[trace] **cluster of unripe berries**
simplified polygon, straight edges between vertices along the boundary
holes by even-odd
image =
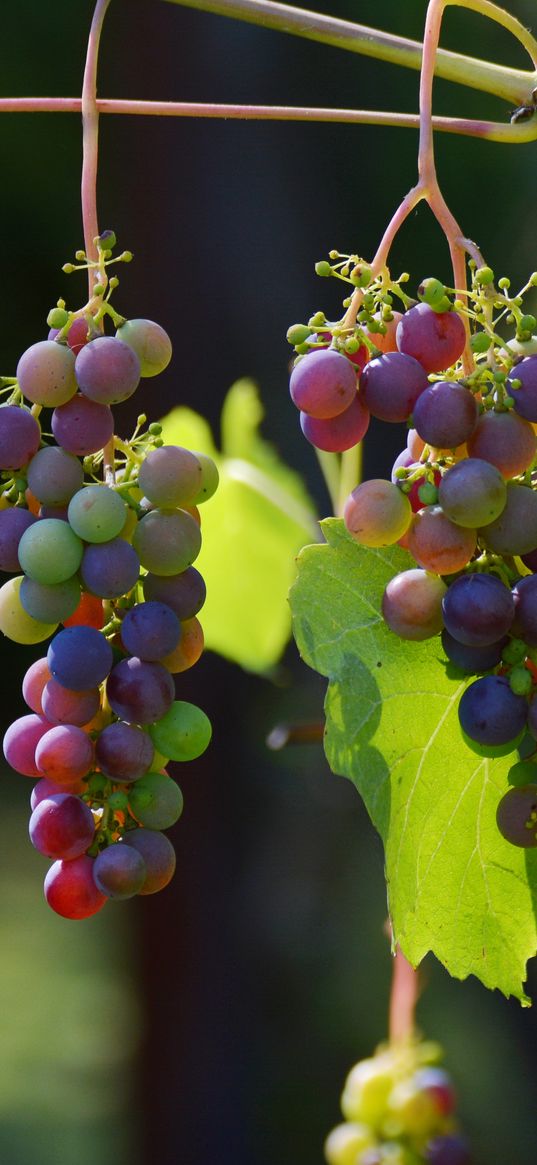
[[[347,1077],[341,1099],[341,1108],[345,1121],[331,1131],[325,1143],[326,1165],[464,1165],[472,1165],[467,1140],[459,1133],[455,1117],[456,1099],[452,1082],[447,1072],[437,1065],[442,1055],[438,1045],[423,1041],[398,1045],[380,1045],[374,1056],[355,1064]]]
[[[45,896],[53,909],[67,918],[84,918],[98,911],[110,899],[153,893],[169,883],[175,868],[174,848],[164,833],[181,815],[183,800],[178,784],[165,772],[168,760],[185,761],[199,757],[210,741],[211,724],[202,710],[176,695],[174,678],[197,662],[203,648],[203,632],[197,616],[205,600],[205,583],[193,564],[201,547],[199,504],[213,495],[219,479],[213,460],[178,446],[164,446],[156,423],[127,442],[115,437],[111,406],[133,394],[141,377],[151,377],[167,366],[171,357],[171,341],[159,324],[146,320],[123,321],[115,336],[102,335],[91,316],[71,315],[61,308],[52,311],[50,337],[33,345],[20,358],[15,379],[3,378],[8,400],[0,406],[0,571],[10,576],[0,589],[0,632],[20,644],[37,644],[55,634],[45,656],[29,666],[22,693],[30,711],[8,727],[3,744],[5,758],[17,772],[37,780],[31,799],[30,837],[37,850],[54,860],[45,880]],[[50,437],[42,426],[41,409],[52,410]],[[104,462],[104,481],[96,476]]]
[[[535,472],[537,437],[537,320],[521,313],[521,297],[507,298],[504,280],[494,292],[492,272],[486,267],[474,273],[473,298],[453,309],[439,280],[425,280],[420,289],[421,301],[388,323],[380,337],[359,327],[335,326],[331,346],[307,348],[308,340],[300,336],[302,352],[291,374],[291,397],[302,412],[302,429],[321,449],[346,450],[352,432],[344,420],[350,409],[363,420],[355,431],[362,437],[371,415],[388,422],[405,422],[409,428],[406,447],[393,465],[391,481],[376,479],[359,484],[346,500],[343,516],[348,531],[362,546],[378,548],[398,543],[410,553],[415,565],[392,578],[382,599],[382,614],[388,627],[402,639],[420,641],[441,634],[443,650],[455,674],[481,676],[467,687],[459,703],[459,719],[466,742],[481,756],[504,756],[517,749],[526,736],[531,754],[537,749],[537,670],[533,660],[537,646],[537,494]],[[531,762],[512,768],[512,789],[498,809],[498,823],[502,834],[516,845],[537,846],[537,769]],[[505,315],[506,303],[517,326],[513,340],[505,342],[497,335],[494,309]],[[337,443],[322,436],[337,429],[341,439]],[[349,330],[355,352],[347,352]]]

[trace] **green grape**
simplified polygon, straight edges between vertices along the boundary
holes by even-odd
[[[353,1122],[337,1125],[329,1134],[324,1144],[324,1153],[327,1165],[356,1165],[357,1155],[367,1149],[372,1148],[376,1145],[376,1140],[372,1132],[366,1125]]]
[[[148,730],[154,745],[157,750],[175,761],[187,761],[199,757],[206,749],[210,741],[212,732],[210,721],[203,711],[191,703],[183,701],[175,701],[165,715],[159,720],[149,726]]]
[[[129,508],[119,494],[105,485],[89,485],[81,489],[72,497],[68,507],[68,516],[69,524],[78,536],[87,542],[94,543],[108,542],[117,537],[124,526]]]
[[[166,368],[171,360],[172,352],[171,340],[163,328],[155,322],[143,319],[133,319],[125,322],[117,331],[116,336],[130,347],[138,356],[140,363],[140,376],[145,377],[152,377],[158,374]]]
[[[200,464],[202,472],[202,485],[199,492],[192,502],[193,505],[199,505],[211,498],[217,490],[219,482],[219,473],[216,465],[213,459],[208,455],[195,451],[194,454]]]
[[[377,1129],[386,1115],[388,1099],[394,1084],[393,1064],[390,1057],[378,1056],[360,1062],[353,1067],[346,1080],[341,1100],[341,1109],[346,1119],[365,1123]]]
[[[433,308],[445,298],[446,288],[437,278],[426,278],[420,285],[417,292],[418,298]]]
[[[360,544],[371,547],[383,547],[397,542],[405,533],[409,526],[412,516],[412,509],[407,496],[393,483],[380,479],[373,479],[365,482],[355,488],[349,496],[345,504],[343,516],[347,529]]]
[[[150,772],[134,782],[128,793],[130,808],[137,820],[145,827],[157,830],[169,829],[180,818],[183,808],[183,798],[180,788],[172,778],[165,774]]]
[[[507,779],[510,785],[515,786],[523,786],[537,783],[537,765],[534,761],[528,760],[524,760],[514,764],[509,770]]]
[[[52,519],[41,519],[28,528],[23,534],[18,547],[18,554],[21,567],[28,576],[38,582],[50,585],[66,581],[76,573],[81,563],[83,552],[83,543],[66,521]]]
[[[35,644],[49,638],[56,629],[58,623],[43,623],[34,619],[24,609],[20,601],[20,589],[24,576],[18,576],[8,580],[0,589],[0,632],[16,643],[23,644]]]

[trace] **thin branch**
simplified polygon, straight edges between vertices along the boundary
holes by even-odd
[[[389,1038],[391,1043],[406,1043],[412,1040],[415,1033],[415,1011],[419,993],[419,978],[418,973],[405,958],[399,946],[396,946],[393,963],[392,980],[389,1011]]]
[[[155,116],[210,119],[276,121],[323,123],[344,123],[419,129],[419,114],[317,107],[251,105],[214,103],[149,101],[128,99],[97,98],[96,107],[99,114]],[[435,116],[433,120],[433,130],[510,144],[517,144],[537,140],[537,118],[515,124],[489,121]],[[80,97],[0,97],[0,113],[42,113],[51,112],[80,113],[82,106]]]
[[[270,0],[166,0],[168,2],[240,20],[334,46],[346,50],[418,70],[421,68],[422,47],[419,42],[365,26]],[[436,76],[500,96],[516,107],[531,101],[531,90],[537,85],[537,74],[505,67],[446,50],[439,50],[436,66]],[[485,0],[471,0],[471,4],[486,6]]]
[[[84,74],[81,103],[83,126],[83,157],[81,187],[82,213],[85,249],[89,260],[98,261],[98,253],[93,239],[99,234],[97,216],[96,193],[98,154],[98,127],[99,113],[96,101],[97,68],[100,38],[103,22],[111,0],[97,0],[90,30]],[[91,298],[93,285],[99,278],[99,273],[88,269],[89,293]]]

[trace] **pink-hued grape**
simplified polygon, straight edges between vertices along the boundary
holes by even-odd
[[[42,777],[37,781],[32,790],[30,798],[30,804],[32,811],[42,801],[53,795],[60,794],[65,795],[65,788],[46,778]],[[75,789],[69,789],[70,793]]]
[[[386,329],[385,333],[375,332],[367,332],[368,337],[382,353],[385,353],[397,350],[396,333],[397,327],[404,314],[400,312],[394,310],[391,321],[382,321]],[[376,312],[374,318],[380,320],[381,316]]]
[[[68,724],[51,727],[40,739],[35,750],[35,760],[39,773],[61,785],[69,785],[83,777],[92,769],[94,758],[94,746],[90,738],[80,727]]]
[[[442,372],[454,365],[461,355],[465,347],[466,333],[462,318],[454,311],[443,313],[436,312],[425,303],[419,303],[406,312],[397,327],[396,338],[399,351],[411,356],[418,360],[427,373]]]
[[[37,519],[30,511],[20,506],[12,506],[0,512],[0,571],[9,572],[17,572],[21,569],[18,554],[18,548],[21,537],[28,527],[34,524]]]
[[[417,464],[414,458],[408,449],[404,449],[398,456],[392,468],[391,479],[393,483],[399,482],[400,487],[404,482],[404,479],[400,479],[397,475],[396,471],[400,468],[412,469],[412,473],[419,468],[419,461]],[[422,485],[429,480],[425,472],[424,466],[424,472],[417,477],[412,483],[409,490],[405,491],[405,495],[408,499],[410,503],[412,511],[416,512],[422,508],[424,503],[419,496],[419,490]],[[441,473],[435,469],[433,479],[434,485],[438,486],[441,480]]]
[[[9,405],[1,405],[0,410],[0,470],[16,470],[25,466],[35,454],[39,447],[41,439],[41,430],[38,422],[27,408]]]
[[[293,369],[290,381],[290,391],[292,399],[297,408],[315,418],[325,419],[337,416],[351,404],[357,389],[356,373],[350,361],[344,356],[333,349],[320,349],[301,358]]]
[[[82,855],[92,843],[95,830],[94,818],[88,806],[77,795],[62,792],[52,794],[40,801],[33,811],[29,823],[30,841],[39,852],[54,859],[72,860]]]
[[[18,363],[16,374],[20,389],[27,400],[40,405],[53,408],[63,405],[76,394],[75,359],[69,348],[52,340],[44,340],[36,343],[24,352]]]
[[[394,544],[401,538],[408,528],[412,514],[410,503],[406,495],[393,483],[380,479],[374,479],[365,482],[355,488],[349,496],[345,504],[343,515],[346,528],[361,545],[372,547],[380,547]]]
[[[101,851],[95,860],[93,871],[93,876],[97,888],[109,898],[123,900],[132,897],[140,892],[147,875],[147,868],[142,856],[137,850],[118,842]]]
[[[116,721],[103,729],[96,742],[95,753],[97,766],[112,780],[119,783],[129,783],[137,780],[150,769],[155,751],[150,736],[135,724]]]
[[[107,897],[98,890],[93,878],[94,859],[85,854],[71,861],[58,860],[53,863],[46,876],[44,884],[45,897],[49,906],[57,913],[64,917],[72,919],[81,919],[89,917],[99,911],[107,903]]]
[[[478,418],[476,425],[467,443],[469,457],[482,459],[496,466],[504,478],[509,479],[523,472],[532,464],[537,452],[537,438],[532,425],[512,411],[506,412],[488,411]]]
[[[25,673],[22,684],[22,694],[26,703],[37,715],[43,715],[42,702],[42,696],[44,688],[51,676],[46,657],[42,657],[32,663]]]
[[[361,441],[365,435],[369,426],[370,414],[360,393],[356,393],[348,407],[334,418],[320,419],[309,416],[304,412],[300,412],[300,422],[303,434],[309,442],[317,448],[327,452],[342,452],[353,447]]]
[[[393,632],[403,639],[422,641],[439,633],[442,628],[442,600],[446,593],[447,587],[441,578],[425,571],[415,568],[400,573],[390,580],[385,590],[382,602],[382,614],[387,624]]]
[[[90,723],[99,710],[100,704],[100,693],[98,687],[84,691],[74,691],[60,685],[51,675],[43,690],[42,699],[43,714],[52,725],[69,724],[82,727]]]
[[[163,832],[143,828],[130,831],[125,835],[124,844],[131,846],[140,853],[144,860],[147,872],[145,880],[139,894],[144,895],[153,894],[163,889],[171,880],[175,871],[176,861],[176,855],[172,844]]]
[[[142,661],[134,657],[119,662],[112,670],[107,682],[107,696],[112,709],[118,717],[130,723],[145,725],[158,720],[167,712],[173,703],[175,692],[173,678],[160,663]]]
[[[360,391],[366,406],[374,417],[392,423],[403,422],[409,419],[420,395],[428,387],[428,377],[422,366],[411,356],[396,352],[389,352],[369,361],[363,371],[360,381]]]
[[[8,728],[3,739],[3,750],[5,758],[10,766],[22,775],[32,777],[40,777],[42,774],[34,759],[37,746],[41,739],[50,729],[50,723],[42,716],[35,714],[29,714],[15,720]]]
[[[140,360],[131,347],[115,337],[100,336],[83,347],[76,357],[75,368],[76,380],[83,395],[97,403],[107,405],[117,404],[129,398],[137,388],[140,378]]]
[[[67,344],[76,357],[81,349],[88,343],[90,339],[96,338],[99,333],[95,329],[94,325],[83,317],[79,317],[73,321],[67,334]]]
[[[52,416],[52,431],[58,445],[74,455],[85,456],[100,451],[108,442],[114,434],[114,419],[111,410],[107,404],[100,404],[78,393],[66,404],[55,409]]]
[[[418,564],[426,570],[439,574],[451,574],[463,569],[473,556],[476,546],[476,530],[457,526],[448,519],[439,506],[427,506],[414,515],[407,537],[408,549]]]

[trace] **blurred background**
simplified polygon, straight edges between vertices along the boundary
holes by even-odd
[[[4,770],[0,854],[0,1159],[10,1165],[116,1163],[135,1165],[321,1165],[323,1138],[339,1117],[338,1100],[345,1073],[386,1035],[390,968],[381,846],[351,784],[330,774],[319,745],[268,752],[265,738],[278,721],[321,720],[325,681],[306,669],[291,645],[271,678],[260,678],[208,652],[188,677],[188,698],[200,703],[214,723],[214,745],[181,776],[186,812],[171,833],[179,855],[176,878],[162,895],[117,905],[78,925],[55,916],[44,904],[41,887],[46,865],[27,840],[29,781]],[[145,407],[153,420],[181,402],[205,414],[216,432],[225,391],[240,376],[257,381],[266,410],[263,433],[305,478],[322,516],[330,511],[313,452],[302,438],[288,394],[286,328],[320,308],[338,315],[338,290],[316,278],[313,265],[333,247],[371,257],[390,214],[415,179],[417,136],[407,129],[195,121],[109,116],[101,119],[99,203],[101,228],[112,227],[136,260],[123,274],[115,305],[126,315],[154,318],[170,332],[176,353],[170,369],[150,385]],[[113,0],[103,34],[99,88],[101,96],[417,109],[418,73],[156,0]],[[81,134],[77,115],[0,116],[1,374],[12,375],[20,352],[46,334],[45,315],[61,294],[75,306],[84,296],[83,278],[62,275],[61,266],[82,243],[79,197]],[[444,1044],[478,1165],[535,1165],[536,1015],[473,982],[453,982],[431,956],[424,963],[419,1026]],[[525,281],[536,231],[535,146],[497,146],[443,135],[437,142],[438,170],[449,204],[497,272]],[[79,94],[92,0],[56,0],[54,12],[37,0],[1,8],[2,95]],[[393,247],[393,270],[410,270],[412,290],[428,274],[450,281],[447,248],[426,207],[418,208]],[[447,12],[443,45],[526,68],[523,52],[502,30],[460,10]],[[421,39],[426,0],[331,1],[330,13]],[[505,102],[439,81],[435,90],[437,113],[509,119]],[[23,711],[19,684],[29,663],[43,651],[2,643],[2,728]],[[366,443],[366,475],[385,476],[405,439],[399,430],[372,427]],[[119,431],[128,433],[141,406],[137,399],[118,408]],[[534,16],[532,0],[516,0],[516,14],[528,24]],[[537,975],[530,967],[529,994],[537,995]]]

